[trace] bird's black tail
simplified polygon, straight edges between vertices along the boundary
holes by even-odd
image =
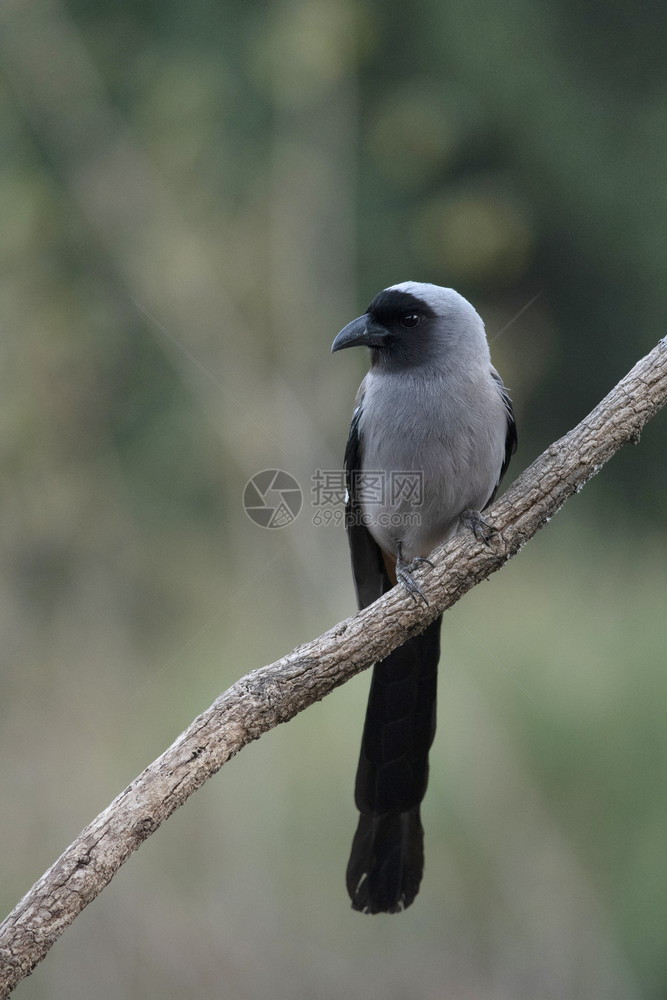
[[[435,732],[437,672],[441,615],[423,633],[410,639],[374,667],[355,787],[355,799],[360,816],[347,869],[347,887],[354,909],[367,913],[398,912],[412,903],[419,889],[424,865],[423,838],[419,809],[428,782],[428,754]]]

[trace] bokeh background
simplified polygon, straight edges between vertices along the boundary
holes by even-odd
[[[455,286],[485,317],[494,357],[515,399],[521,441],[509,478],[582,417],[667,330],[666,232],[667,216],[667,7],[630,0],[489,1],[280,0],[276,3],[4,0],[1,10],[1,452],[0,901],[6,913],[82,828],[229,683],[351,614],[354,602],[343,529],[315,524],[310,487],[316,469],[339,469],[355,390],[366,363],[361,353],[328,354],[335,333],[383,287],[408,278]],[[459,1000],[657,1000],[667,995],[667,677],[665,673],[665,416],[659,416],[503,571],[445,616],[437,739],[426,806],[427,870],[419,900],[402,916],[366,918],[350,911],[343,876],[355,820],[352,789],[369,675],[364,675],[244,751],[150,839],[17,990],[21,998],[153,998]],[[256,471],[279,466],[298,478],[306,500],[297,522],[281,530],[260,530],[241,509],[243,486]]]

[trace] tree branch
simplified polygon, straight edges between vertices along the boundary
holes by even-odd
[[[667,337],[646,356],[579,425],[545,451],[484,515],[496,530],[489,545],[477,541],[467,530],[461,533],[435,553],[434,568],[418,575],[429,606],[418,605],[397,587],[368,608],[272,664],[256,670],[237,681],[206,710],[89,825],[31,889],[0,926],[0,997],[7,997],[19,981],[30,973],[78,913],[102,891],[123,863],[186,799],[243,747],[277,725],[288,720],[379,659],[460,599],[469,589],[506,563],[627,441],[637,442],[642,428],[667,401]]]

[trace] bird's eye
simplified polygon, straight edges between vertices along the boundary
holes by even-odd
[[[420,315],[416,313],[409,313],[411,314],[406,314],[401,318],[401,322],[402,326],[409,328],[414,327],[418,325],[421,319]]]

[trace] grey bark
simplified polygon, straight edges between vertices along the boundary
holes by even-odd
[[[396,588],[373,605],[273,663],[243,677],[217,699],[85,829],[15,907],[0,926],[0,998],[8,996],[19,981],[30,973],[81,910],[103,890],[123,863],[186,799],[243,747],[277,725],[288,720],[379,659],[460,599],[466,592],[505,563],[585,484],[624,443],[638,440],[642,428],[667,401],[667,337],[642,359],[580,424],[544,452],[484,515],[495,531],[488,545],[465,530],[435,553],[434,568],[416,574],[430,605],[417,604]]]

